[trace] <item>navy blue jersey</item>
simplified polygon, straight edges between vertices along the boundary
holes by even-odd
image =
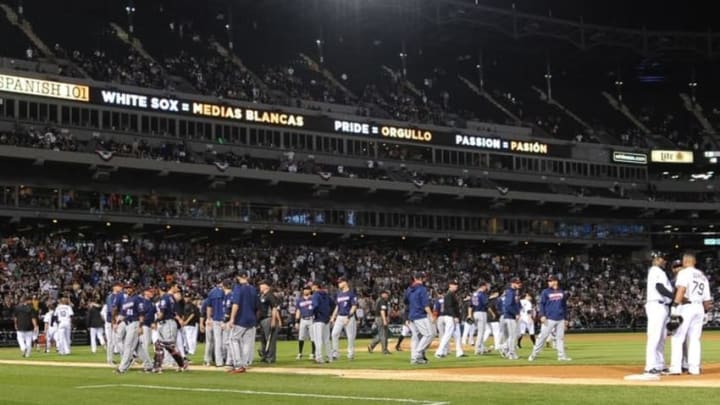
[[[357,306],[358,302],[357,297],[353,291],[341,292],[343,291],[337,293],[336,298],[336,303],[338,310],[338,316],[349,316],[352,306]]]
[[[158,303],[157,311],[158,317],[162,320],[170,320],[174,319],[176,315],[175,300],[172,294],[167,293],[162,296]]]
[[[138,321],[140,317],[144,311],[144,307],[143,298],[137,296],[129,296],[125,298],[121,310],[120,314],[123,318],[125,322],[131,322]]]
[[[142,325],[150,327],[155,321],[156,308],[152,301],[143,297],[143,308],[144,310],[143,315],[144,319]]]
[[[473,312],[486,312],[488,305],[488,295],[484,292],[480,291],[476,291],[471,298],[471,305]]]
[[[331,314],[333,310],[333,305],[332,300],[328,294],[326,290],[318,290],[313,293],[312,298],[312,309],[315,322],[319,322],[328,323],[330,320]]]
[[[223,321],[225,318],[225,308],[224,304],[225,294],[221,288],[215,287],[210,291],[207,299],[208,305],[212,310],[212,321]]]
[[[313,316],[312,296],[306,297],[299,297],[296,301],[295,306],[297,310],[299,310],[301,318],[308,318]]]
[[[255,327],[257,323],[257,310],[258,296],[256,288],[248,284],[242,284],[233,289],[232,298],[232,304],[239,306],[234,322],[235,325],[246,328]]]
[[[505,297],[503,301],[502,312],[503,318],[510,319],[515,319],[519,315],[520,311],[519,297],[516,290],[512,288],[508,288],[505,293]]]
[[[546,288],[541,294],[539,309],[539,313],[541,317],[545,317],[553,321],[565,320],[567,317],[567,293],[560,288],[556,289]]]
[[[407,288],[405,295],[405,303],[409,306],[408,313],[408,319],[412,321],[427,318],[427,314],[425,308],[429,306],[429,301],[427,291],[425,287],[422,283],[416,283]]]

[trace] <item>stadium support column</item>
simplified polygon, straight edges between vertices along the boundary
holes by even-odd
[[[478,79],[478,85],[480,90],[484,92],[484,78],[483,57],[483,52],[482,48],[478,50],[478,60],[476,66],[477,73]]]
[[[552,78],[550,61],[549,54],[546,58],[546,72],[544,76],[546,80],[547,88],[547,100],[549,103],[552,99]]]
[[[133,14],[134,14],[136,9],[135,9],[133,0],[127,0],[127,4],[125,8],[128,18],[128,36],[132,39],[134,35]]]
[[[228,1],[227,19],[225,27],[228,38],[228,50],[232,53],[234,48],[233,37],[233,12],[232,1]]]

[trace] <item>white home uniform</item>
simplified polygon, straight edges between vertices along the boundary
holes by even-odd
[[[645,367],[646,372],[653,370],[662,371],[665,367],[664,351],[665,349],[665,338],[667,334],[666,326],[668,315],[668,309],[667,305],[672,301],[668,298],[663,296],[657,291],[656,285],[660,284],[670,292],[672,288],[664,270],[657,266],[651,266],[648,272],[646,291],[646,302],[645,307],[647,318],[647,337]]]
[[[521,308],[519,326],[519,337],[527,333],[530,335],[535,335],[534,320],[533,321],[534,313],[532,303],[526,299],[521,299],[520,304]]]
[[[65,355],[70,354],[71,336],[71,331],[72,327],[71,322],[74,313],[72,309],[69,305],[59,304],[55,310],[55,315],[58,320],[58,327],[56,339],[58,351],[60,355]]]
[[[48,311],[43,318],[43,322],[45,325],[45,332],[46,344],[45,353],[49,352],[53,339],[56,343],[57,348],[57,336],[56,338],[57,330],[57,324],[54,318],[54,311]]]
[[[684,299],[690,303],[679,305],[673,309],[682,317],[683,321],[673,335],[672,340],[671,361],[670,374],[677,374],[681,372],[683,349],[683,344],[687,340],[688,369],[690,374],[700,374],[701,358],[701,340],[704,312],[703,302],[711,300],[710,287],[706,276],[699,270],[693,267],[687,267],[678,273],[676,281],[676,288],[685,287]]]

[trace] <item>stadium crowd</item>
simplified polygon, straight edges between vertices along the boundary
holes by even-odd
[[[651,187],[647,192],[637,188],[627,190],[618,185],[608,188],[570,186],[565,184],[546,184],[505,181],[500,183],[488,177],[474,175],[465,170],[458,170],[458,176],[429,173],[423,169],[408,168],[406,163],[422,161],[423,156],[413,155],[413,149],[386,145],[378,148],[378,159],[365,160],[362,166],[332,165],[322,163],[312,154],[301,160],[294,151],[278,150],[278,159],[252,157],[246,153],[239,154],[229,150],[221,152],[211,144],[205,144],[202,150],[193,149],[187,141],[150,141],[137,137],[131,142],[123,142],[109,135],[96,134],[89,140],[80,140],[68,130],[49,127],[19,126],[11,131],[0,131],[0,145],[8,145],[62,151],[97,153],[108,158],[115,156],[214,165],[222,170],[233,167],[318,175],[327,180],[333,176],[410,183],[421,189],[425,184],[454,187],[494,189],[504,196],[511,190],[518,190],[571,195],[588,197],[593,196],[647,200],[666,198],[656,194]],[[709,201],[719,198],[713,193],[696,195],[700,201]],[[195,141],[204,143],[202,138]]]
[[[448,280],[459,279],[461,296],[472,294],[479,280],[488,280],[494,290],[502,291],[510,277],[519,276],[524,282],[524,289],[535,296],[544,288],[547,274],[557,274],[562,284],[569,292],[570,325],[574,328],[636,328],[644,324],[644,281],[647,263],[635,263],[619,257],[586,258],[561,255],[497,255],[462,249],[412,249],[396,248],[371,243],[364,247],[295,245],[279,243],[246,243],[241,246],[219,243],[123,238],[94,240],[82,237],[74,239],[58,236],[21,236],[5,235],[0,246],[0,314],[3,319],[11,318],[13,308],[23,296],[35,296],[35,305],[41,310],[63,296],[69,297],[76,310],[77,328],[85,328],[81,323],[88,304],[107,294],[115,282],[130,283],[140,286],[154,286],[161,282],[177,281],[186,297],[193,300],[203,298],[218,280],[229,278],[240,271],[247,271],[254,280],[271,279],[276,294],[281,298],[283,320],[294,315],[294,300],[307,282],[320,279],[332,284],[341,276],[348,277],[359,296],[361,326],[371,325],[373,302],[383,288],[392,291],[390,318],[398,323],[404,310],[401,297],[413,271],[420,269],[429,273],[429,289],[432,293],[445,291]],[[720,272],[716,258],[708,258],[699,264],[716,288],[715,280]],[[716,306],[711,318],[715,323],[720,317],[720,309]]]

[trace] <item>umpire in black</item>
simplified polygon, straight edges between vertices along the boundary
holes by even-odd
[[[375,346],[379,343],[381,346],[383,355],[387,355],[391,354],[388,349],[389,325],[389,290],[383,290],[376,302],[375,309],[375,323],[377,330],[377,334],[376,334],[368,347],[368,350],[371,354],[374,350]]]
[[[262,333],[262,346],[259,352],[262,362],[270,364],[276,362],[276,349],[278,333],[281,326],[281,319],[279,307],[280,303],[270,286],[270,282],[266,280],[262,280],[259,284],[260,293],[258,297],[259,302],[258,309],[259,313],[258,320]]]

